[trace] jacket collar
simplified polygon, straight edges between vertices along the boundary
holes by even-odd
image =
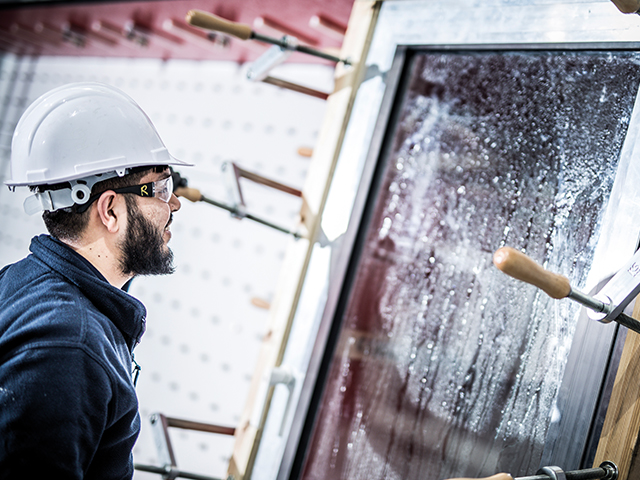
[[[30,247],[31,252],[42,262],[77,286],[81,291],[95,306],[98,310],[111,320],[123,334],[131,351],[136,346],[145,330],[146,309],[142,303],[122,290],[112,286],[96,268],[87,260],[64,243],[48,235],[40,235],[32,239]]]

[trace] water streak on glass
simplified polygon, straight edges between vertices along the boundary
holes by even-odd
[[[492,266],[492,253],[505,244],[522,250],[550,270],[567,275],[576,288],[582,287],[589,269],[639,83],[640,57],[634,53],[578,52],[423,52],[413,57],[399,119],[391,135],[392,145],[364,244],[311,441],[303,475],[307,479],[403,479],[438,480],[452,476],[481,476],[503,471],[522,476],[538,470],[552,409],[566,364],[579,306],[568,300],[554,301],[536,288],[509,278]]]

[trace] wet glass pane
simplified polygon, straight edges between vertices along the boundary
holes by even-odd
[[[452,476],[481,476],[507,470],[515,475],[534,474],[539,466],[553,405],[564,371],[580,306],[568,300],[554,301],[535,288],[507,277],[492,265],[492,253],[504,244],[521,249],[550,270],[567,275],[575,288],[583,287],[599,234],[600,224],[616,172],[617,163],[639,85],[640,58],[634,53],[558,52],[465,52],[444,54],[423,52],[413,57],[399,119],[392,133],[392,147],[385,168],[355,277],[304,468],[305,479],[403,479],[438,480]]]

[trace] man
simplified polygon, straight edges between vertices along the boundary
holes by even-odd
[[[181,207],[173,192],[169,165],[187,165],[170,156],[147,116],[134,101],[116,89],[99,83],[65,85],[42,96],[27,109],[16,127],[12,143],[10,187],[29,186],[34,194],[24,202],[28,214],[43,210],[43,218],[49,234],[33,238],[28,257],[0,271],[0,478],[129,479],[133,474],[132,451],[140,426],[137,399],[132,378],[133,351],[144,331],[146,310],[141,303],[121,289],[133,276],[173,273],[172,253],[168,246],[172,214]]]

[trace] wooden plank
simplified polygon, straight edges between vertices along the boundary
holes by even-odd
[[[350,58],[354,66],[346,68],[341,65],[336,66],[334,92],[327,98],[327,108],[317,144],[314,149],[306,182],[302,190],[304,202],[301,216],[310,238],[316,238],[320,228],[320,221],[358,87],[365,70],[364,64],[380,6],[379,1],[357,0],[354,4],[340,56]],[[245,405],[235,436],[235,443],[228,471],[236,480],[246,480],[250,478],[273,392],[272,387],[267,390],[266,401],[261,405],[266,382],[271,371],[281,363],[312,252],[313,243],[305,239],[290,242],[287,249],[276,292],[276,296],[271,307],[268,331],[263,341]],[[256,412],[260,408],[259,417],[256,422]]]
[[[626,338],[604,423],[594,462],[596,467],[606,460],[616,463],[619,469],[619,480],[634,479],[640,478],[640,461],[638,461],[637,453],[640,443],[640,335],[629,330]],[[634,318],[640,318],[640,297],[637,297],[633,313]]]

